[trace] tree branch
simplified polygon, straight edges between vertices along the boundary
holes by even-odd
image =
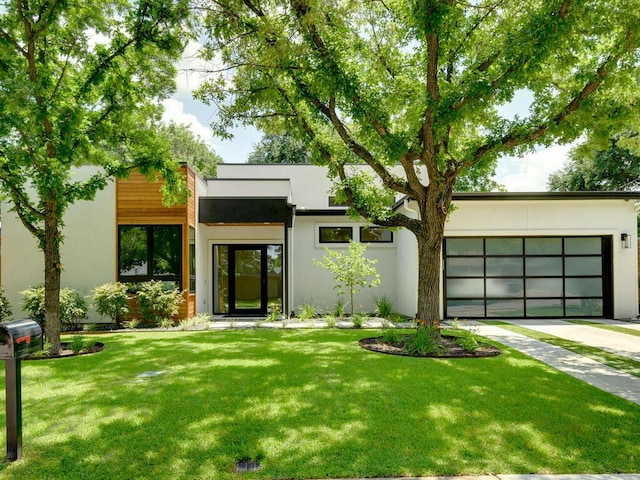
[[[472,161],[467,166],[475,162],[490,152],[504,152],[524,144],[534,142],[547,133],[550,127],[560,125],[566,121],[570,114],[578,110],[583,102],[594,93],[607,76],[609,72],[608,68],[619,60],[623,53],[631,49],[630,38],[630,33],[627,34],[627,42],[622,52],[616,55],[610,54],[600,65],[595,72],[595,76],[591,81],[587,82],[578,94],[556,115],[548,122],[542,125],[535,126],[532,130],[525,134],[513,133],[508,134],[497,140],[483,145],[476,150],[472,157]]]

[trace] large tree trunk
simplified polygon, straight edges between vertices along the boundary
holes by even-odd
[[[52,353],[57,354],[61,350],[60,331],[60,295],[61,275],[59,222],[57,216],[57,204],[53,201],[49,201],[45,203],[45,215],[44,219],[45,233],[44,258],[45,268],[45,334],[48,341],[52,343]]]
[[[423,202],[419,202],[420,217],[422,221],[422,227],[418,232],[414,232],[416,236],[418,249],[418,292],[417,319],[427,325],[439,324],[441,296],[440,291],[442,265],[441,258],[445,225],[451,200],[451,186],[438,189],[432,188]]]

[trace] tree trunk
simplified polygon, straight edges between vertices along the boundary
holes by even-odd
[[[440,317],[440,289],[441,255],[443,236],[443,229],[436,229],[431,228],[423,230],[417,237],[418,249],[418,304],[417,319],[424,321],[426,325],[438,324]]]
[[[422,321],[424,325],[438,325],[440,320],[441,284],[441,273],[442,269],[441,258],[445,224],[451,200],[451,187],[445,187],[438,189],[432,187],[424,202],[420,202],[419,208],[422,221],[422,227],[418,232],[414,232],[416,236],[418,249],[418,292],[417,319]]]
[[[61,275],[59,222],[57,216],[57,205],[55,201],[46,201],[45,206],[44,226],[45,230],[44,261],[45,265],[45,335],[48,341],[52,343],[52,354],[58,354],[61,348],[60,333],[61,328],[60,315],[60,295]]]

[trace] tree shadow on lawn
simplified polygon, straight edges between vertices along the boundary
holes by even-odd
[[[100,336],[106,347],[102,353],[83,357],[35,362],[23,364],[24,452],[22,460],[0,467],[3,478],[178,479],[233,478],[236,461],[258,459],[264,467],[250,478],[304,478],[550,472],[585,473],[637,471],[639,454],[635,426],[640,423],[640,407],[600,391],[506,347],[500,357],[485,359],[428,359],[379,355],[357,347],[363,332],[334,330],[270,331],[245,331],[123,334]],[[157,376],[137,376],[145,372],[156,372]]]

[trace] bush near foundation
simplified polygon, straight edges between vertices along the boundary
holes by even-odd
[[[130,309],[129,302],[128,286],[124,283],[117,282],[113,283],[106,283],[93,289],[92,300],[97,312],[102,316],[109,318],[115,323],[119,325],[124,318],[128,315]]]
[[[13,314],[12,309],[10,303],[6,297],[4,287],[0,287],[0,321],[5,321],[9,319]]]
[[[177,288],[166,289],[164,283],[160,281],[149,281],[137,285],[137,297],[140,316],[142,317],[143,321],[154,324],[158,324],[165,319],[169,319],[178,313],[180,304],[185,300],[182,294]]]
[[[60,288],[60,318],[63,331],[69,331],[78,330],[81,323],[87,319],[87,303],[84,297],[74,290],[69,288]],[[28,312],[31,319],[39,323],[44,330],[45,318],[45,303],[44,299],[45,293],[44,285],[41,284],[27,289],[21,292],[23,296],[23,309]]]

